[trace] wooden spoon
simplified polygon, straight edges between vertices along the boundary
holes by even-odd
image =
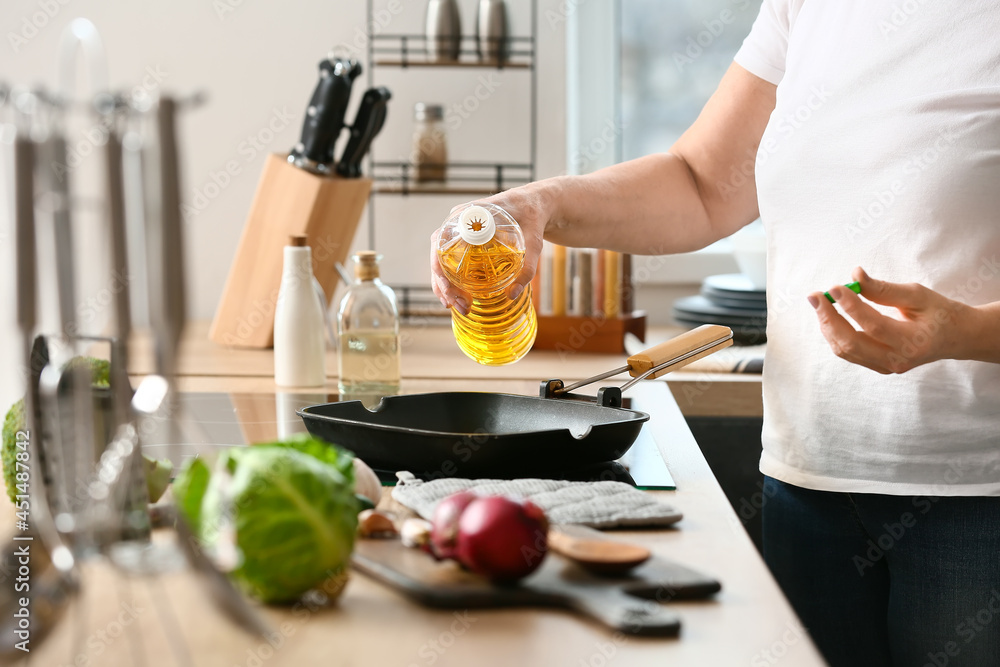
[[[592,573],[604,576],[612,576],[624,574],[651,558],[650,550],[642,546],[606,539],[596,539],[571,535],[561,528],[551,527],[548,534],[548,547]]]

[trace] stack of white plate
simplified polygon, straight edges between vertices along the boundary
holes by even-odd
[[[749,278],[742,274],[724,274],[707,277],[702,283],[701,294],[678,300],[674,305],[673,316],[679,323],[692,325],[713,324],[728,326],[733,329],[736,342],[747,344],[755,344],[765,342],[766,316],[766,290],[756,288]]]

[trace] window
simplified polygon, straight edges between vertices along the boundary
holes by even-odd
[[[619,0],[620,79],[621,157],[625,160],[667,150],[694,121],[732,61],[758,14],[762,0]],[[738,271],[732,256],[732,245],[729,239],[724,239],[701,251],[673,257],[667,262],[636,257],[636,266],[646,266],[647,283],[695,283],[712,274]]]
[[[626,160],[667,150],[695,119],[726,71],[757,15],[761,2],[757,0],[620,0],[621,73],[622,157]]]

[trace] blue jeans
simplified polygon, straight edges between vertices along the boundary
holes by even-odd
[[[832,667],[874,667],[885,665],[900,667],[1000,667],[1000,497],[924,497],[825,492],[800,488],[768,477],[764,478],[763,539],[765,560],[822,654]]]

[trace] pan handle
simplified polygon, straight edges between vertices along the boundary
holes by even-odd
[[[733,344],[733,332],[729,327],[706,324],[677,336],[665,342],[631,356],[627,360],[629,374],[634,378],[652,379],[685,366]]]
[[[599,398],[599,403],[616,407],[621,405],[621,393],[642,379],[655,378],[685,366],[733,344],[733,331],[728,327],[716,325],[704,325],[679,335],[663,343],[631,356],[627,360],[627,365],[565,386],[561,380],[550,380],[541,382],[540,394],[544,399],[558,396],[576,398],[571,392],[575,389],[628,371],[632,378],[618,388],[604,388],[615,392],[616,396],[609,394],[606,403]]]

